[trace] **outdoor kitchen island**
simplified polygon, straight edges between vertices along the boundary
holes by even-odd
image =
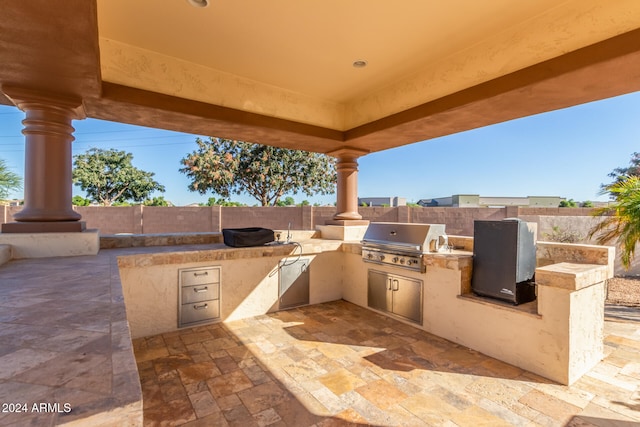
[[[118,264],[132,337],[136,338],[177,330],[179,325],[179,278],[183,271],[198,273],[200,268],[220,268],[219,295],[209,303],[219,305],[218,315],[208,321],[231,321],[281,310],[282,287],[279,281],[283,265],[306,259],[300,271],[307,274],[308,300],[300,305],[320,303],[342,299],[366,308],[378,311],[421,329],[563,384],[571,384],[603,358],[603,340],[605,280],[613,274],[613,248],[585,245],[571,245],[537,242],[537,267],[538,297],[536,301],[518,306],[474,296],[471,292],[473,238],[448,236],[449,244],[445,250],[422,254],[423,270],[399,269],[392,265],[378,265],[364,262],[362,244],[358,241],[345,241],[316,238],[299,239],[301,244],[246,248],[233,248],[217,245],[195,251],[172,251],[155,254],[152,250],[119,257]],[[395,278],[406,278],[417,287],[419,317],[414,319],[371,305],[368,286],[369,270]]]
[[[425,272],[398,269],[392,266],[364,263],[356,250],[345,256],[345,270],[343,299],[371,309],[370,288],[366,278],[374,271],[422,282],[422,315],[418,321],[391,313],[386,314],[433,334],[566,385],[570,385],[599,362],[603,357],[605,283],[613,274],[614,247],[537,242],[536,261],[537,300],[517,306],[497,300],[475,296],[471,290],[473,259],[472,253],[473,239],[468,237],[448,236],[450,245],[464,249],[424,254]]]
[[[12,260],[0,268],[0,288],[4,301],[0,305],[3,345],[0,395],[5,403],[13,400],[59,404],[60,412],[0,414],[0,423],[21,423],[93,425],[141,425],[142,400],[131,340],[132,336],[149,336],[166,327],[164,332],[177,330],[178,270],[185,268],[221,266],[221,321],[262,314],[273,309],[277,299],[277,270],[281,259],[296,258],[301,249],[294,245],[235,249],[216,243],[186,244],[181,236],[122,236],[116,240],[133,242],[129,247],[114,245],[90,256]],[[559,382],[570,383],[600,360],[602,352],[602,311],[605,279],[613,273],[613,248],[538,242],[538,299],[534,310],[507,306],[471,296],[468,287],[471,271],[471,238],[449,236],[449,243],[462,249],[424,255],[425,272],[402,273],[423,282],[423,323],[406,323]],[[360,242],[312,238],[308,236],[293,237],[301,242],[302,257],[310,258],[310,303],[341,299],[367,308],[367,272],[371,265],[362,261],[362,247]],[[165,246],[144,246],[145,240],[156,240]],[[391,269],[384,266],[375,266],[377,270]],[[71,405],[70,412],[66,412],[65,402]]]
[[[254,247],[234,248],[221,243],[187,248],[176,247],[172,250],[156,253],[150,248],[143,252],[118,257],[118,264],[128,318],[133,338],[141,337],[176,330],[180,327],[181,310],[191,308],[205,312],[204,304],[217,306],[209,316],[189,326],[219,321],[231,321],[280,310],[289,289],[281,289],[281,279],[292,267],[301,277],[298,286],[306,286],[306,298],[294,305],[305,305],[342,299],[340,241],[309,238],[315,232],[294,232],[292,243],[286,243]],[[205,288],[215,288],[211,298],[205,296]],[[205,300],[197,299],[188,304],[184,302],[202,295]],[[206,277],[216,277],[212,281]]]

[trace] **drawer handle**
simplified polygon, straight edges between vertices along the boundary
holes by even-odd
[[[192,307],[196,310],[200,310],[208,308],[208,304],[204,303],[206,304],[199,305],[195,305]]]
[[[195,273],[195,272],[193,273],[194,277],[203,276],[207,276],[208,274],[208,272],[204,271],[206,272],[200,273]]]
[[[208,287],[206,286],[202,288],[195,288],[195,287],[193,288],[194,292],[198,293],[205,292],[208,290]]]

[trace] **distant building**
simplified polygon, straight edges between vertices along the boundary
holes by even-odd
[[[366,204],[366,206],[386,206],[393,207],[402,206],[406,206],[406,198],[400,197],[371,197],[367,198],[358,198],[358,203],[361,207]]]
[[[533,207],[558,207],[561,201],[566,199],[556,196],[538,196],[516,197],[486,197],[470,194],[463,194],[446,197],[427,199],[422,199],[417,202],[418,205],[425,207],[505,207],[510,206]]]
[[[597,208],[611,206],[615,204],[615,202],[613,201],[591,201],[592,205],[592,207]]]

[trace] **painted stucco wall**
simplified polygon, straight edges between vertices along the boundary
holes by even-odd
[[[143,266],[120,267],[120,274],[131,333],[134,338],[172,331],[178,328],[178,313],[179,269],[215,266],[221,267],[220,296],[220,320],[229,321],[267,313],[278,309],[278,288],[279,284],[278,263],[283,258],[274,256],[256,258]],[[342,291],[340,275],[343,270],[341,252],[327,252],[323,254],[304,256],[311,259],[310,267],[310,304],[314,304],[341,299]],[[295,260],[296,256],[287,258]]]
[[[605,282],[612,273],[613,248],[538,242],[538,300],[518,307],[477,297],[471,293],[472,255],[467,251],[425,255],[426,273],[417,272],[363,262],[358,244],[346,244],[321,247],[331,241],[318,240],[316,244],[307,244],[305,250],[310,260],[310,304],[342,299],[367,308],[367,271],[372,269],[421,280],[423,284],[423,316],[421,325],[398,318],[408,324],[563,384],[570,384],[598,363],[603,354],[603,339]],[[221,321],[230,321],[258,315],[278,309],[278,263],[283,257],[256,254],[247,257],[223,258],[212,262],[187,262],[188,258],[176,255],[181,261],[172,263],[170,254],[161,256],[169,262],[153,263],[154,254],[146,254],[135,263],[120,263],[120,273],[131,331],[133,338],[177,330],[178,269],[208,266],[221,266]],[[459,238],[469,250],[468,238]]]
[[[603,341],[605,278],[610,277],[612,249],[586,245],[571,245],[561,251],[563,245],[553,244],[551,248],[545,248],[546,244],[541,243],[542,252],[547,258],[548,265],[565,261],[566,254],[573,251],[577,254],[571,256],[574,262],[582,262],[576,269],[597,272],[585,279],[589,284],[577,289],[568,289],[551,285],[538,286],[537,309],[510,306],[475,297],[470,294],[471,258],[453,259],[439,254],[428,261],[426,274],[408,272],[401,275],[422,279],[424,283],[423,302],[423,326],[411,324],[435,335],[463,345],[490,356],[564,384],[571,384],[600,361],[603,355]],[[398,270],[364,263],[357,254],[345,254],[345,283],[343,299],[367,308],[367,269],[372,268],[399,274]],[[560,276],[549,281],[563,286],[575,278]],[[557,262],[549,257],[560,256]]]

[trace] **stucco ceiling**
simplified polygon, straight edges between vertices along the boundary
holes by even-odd
[[[345,103],[378,91],[400,80],[443,62],[492,38],[509,38],[510,33],[526,30],[530,21],[550,19],[538,16],[549,12],[550,7],[568,3],[549,0],[518,2],[518,7],[509,7],[513,0],[495,0],[489,3],[472,0],[433,1],[409,0],[393,4],[387,0],[330,0],[310,2],[295,0],[251,1],[227,1],[213,0],[208,8],[194,8],[185,1],[125,0],[100,0],[97,5],[104,77],[110,80],[130,80],[137,64],[115,56],[110,48],[111,42],[119,47],[119,54],[158,56],[169,66],[178,61],[211,74],[224,73],[264,85],[334,103]],[[545,54],[543,41],[539,46],[530,46],[527,61],[532,63],[555,53],[551,48]],[[554,45],[557,37],[546,22],[538,29]],[[565,36],[565,46],[555,46],[559,54],[581,45],[579,41],[571,41]],[[360,59],[368,61],[368,68],[354,69],[353,62]]]
[[[484,0],[405,0],[393,3],[387,0],[210,0],[209,7],[195,8],[186,0],[71,0],[55,4],[42,0],[19,2],[0,0],[4,13],[0,22],[0,84],[81,96],[88,116],[143,125],[327,152],[350,146],[366,153],[640,89],[640,3],[636,0]],[[355,60],[367,60],[367,67],[354,68]]]

